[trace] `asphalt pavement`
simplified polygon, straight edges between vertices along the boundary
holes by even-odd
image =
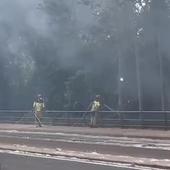
[[[90,163],[85,163],[73,161],[65,160],[44,158],[29,156],[16,155],[14,154],[0,153],[0,170],[133,170],[128,168],[123,168],[111,166],[94,164]]]
[[[126,167],[131,168],[140,166],[140,169],[144,170],[143,166],[144,167],[148,167],[164,169],[170,169],[170,131],[161,130],[143,129],[132,129],[110,128],[99,128],[79,127],[57,126],[44,126],[41,128],[37,128],[33,125],[9,124],[0,124],[0,150],[4,151],[3,153],[7,159],[3,159],[3,156],[0,157],[3,161],[9,160],[12,161],[17,157],[19,157],[18,160],[16,158],[17,166],[20,166],[19,163],[21,160],[21,165],[30,161],[33,161],[32,165],[36,166],[39,165],[40,167],[31,168],[36,169],[40,168],[43,163],[37,164],[33,162],[43,162],[48,160],[54,162],[51,167],[54,168],[55,167],[55,163],[59,162],[58,165],[63,162],[64,166],[68,163],[71,168],[76,170],[75,168],[75,164],[82,164],[82,163],[75,161],[70,162],[65,160],[55,160],[47,158],[36,158],[33,156],[28,158],[28,160],[26,156],[19,156],[9,155],[6,151],[15,152],[25,152],[29,154],[40,154],[54,156],[62,156],[66,157],[70,159],[74,158],[83,160],[98,161],[117,163],[121,164],[120,168],[121,167]],[[86,163],[84,168],[90,170],[90,168],[95,169],[94,164],[88,164]],[[95,165],[99,166],[99,170],[104,166]],[[109,166],[103,167],[106,169],[111,167]],[[122,166],[126,164],[130,166]],[[43,166],[46,167],[47,163]],[[112,166],[111,169],[114,170]]]

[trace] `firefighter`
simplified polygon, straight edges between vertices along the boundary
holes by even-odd
[[[97,123],[98,112],[101,110],[101,96],[100,95],[96,95],[95,98],[95,99],[90,105],[90,109],[91,107],[90,112],[91,110],[90,117],[90,127],[96,127]]]
[[[41,94],[38,94],[36,99],[33,104],[33,109],[35,117],[36,122],[40,128],[42,125],[41,126],[41,121],[43,114],[43,113],[45,110],[45,104],[43,98]]]

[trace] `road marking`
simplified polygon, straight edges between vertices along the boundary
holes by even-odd
[[[161,170],[157,168],[144,167],[131,164],[124,163],[126,164],[120,163],[108,162],[100,161],[85,159],[80,159],[75,157],[71,157],[67,158],[69,157],[59,156],[51,156],[50,154],[46,154],[34,153],[21,151],[15,150],[17,151],[7,150],[0,150],[0,153],[3,153],[13,155],[23,156],[37,158],[47,159],[58,160],[65,161],[76,162],[80,163],[96,165],[103,166],[117,167],[122,168],[127,168],[127,170],[129,170],[129,168],[135,170]]]

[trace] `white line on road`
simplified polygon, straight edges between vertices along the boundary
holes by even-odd
[[[157,168],[144,167],[131,164],[126,164],[128,163],[124,164],[111,162],[97,161],[95,160],[81,159],[74,157],[70,158],[72,157],[67,158],[69,157],[59,156],[52,156],[49,154],[44,154],[34,153],[21,151],[15,150],[17,151],[7,150],[0,150],[0,153],[15,155],[22,156],[37,158],[48,159],[58,160],[65,161],[75,162],[89,164],[105,166],[115,167],[131,169],[136,170],[161,170]]]

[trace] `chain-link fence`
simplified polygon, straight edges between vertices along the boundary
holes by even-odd
[[[162,128],[169,129],[170,127],[170,111],[101,111],[103,112],[98,112],[97,119],[97,126],[100,127],[124,127],[145,128]],[[76,126],[87,126],[89,125],[91,112],[87,111],[52,111],[48,110],[43,114],[42,123],[46,125],[50,125],[55,126],[59,125]],[[28,110],[0,110],[0,123],[30,124],[34,124],[35,120],[33,112]]]

